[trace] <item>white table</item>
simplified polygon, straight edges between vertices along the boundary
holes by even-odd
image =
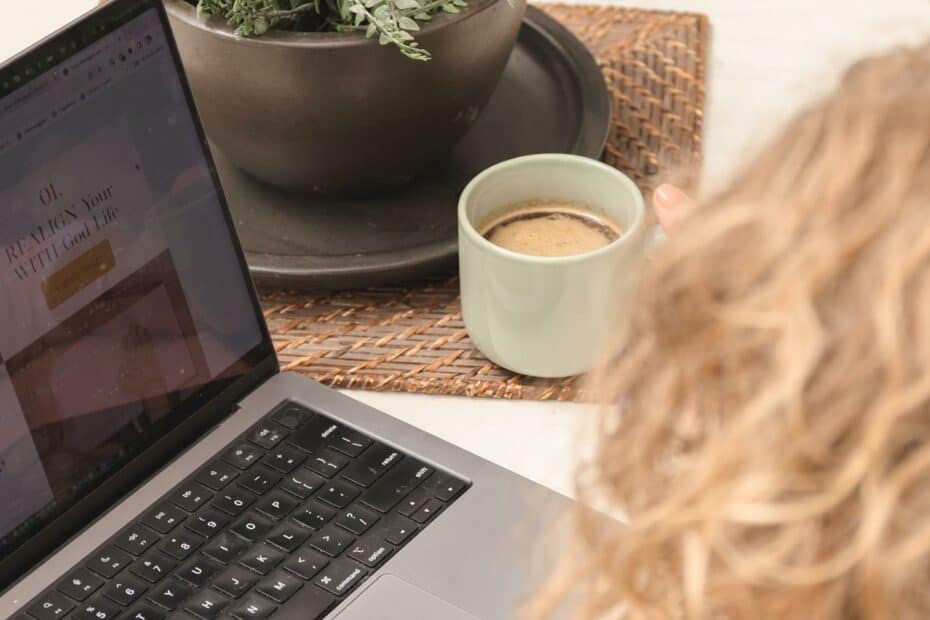
[[[930,38],[930,2],[923,0],[633,0],[637,7],[696,11],[708,14],[713,28],[706,113],[704,190],[719,187],[742,161],[755,150],[794,112],[833,87],[844,68],[857,57],[903,44],[914,44]],[[580,453],[578,435],[582,422],[596,413],[593,407],[567,403],[517,402],[351,391],[350,395],[557,490],[571,494],[571,473]],[[93,0],[44,0],[14,6],[0,25],[0,61],[90,8]]]

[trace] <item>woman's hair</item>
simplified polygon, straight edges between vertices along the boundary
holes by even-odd
[[[569,593],[580,600],[577,618],[645,618],[824,618],[901,620],[930,617],[930,46],[861,62],[850,71],[835,94],[801,114],[725,193],[703,204],[655,257],[644,276],[630,344],[606,382],[618,405],[601,416],[594,459],[578,473],[578,499],[624,512],[630,523],[610,534],[590,512],[578,511],[581,546],[530,607],[530,615],[543,616]]]

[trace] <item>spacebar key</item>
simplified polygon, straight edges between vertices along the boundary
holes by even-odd
[[[321,618],[339,602],[337,598],[329,593],[315,586],[309,585],[300,589],[285,605],[278,609],[274,616],[274,620],[313,620]]]
[[[390,511],[402,499],[425,480],[433,473],[433,469],[418,460],[408,457],[403,460],[378,481],[369,488],[360,498],[363,503],[383,513]]]

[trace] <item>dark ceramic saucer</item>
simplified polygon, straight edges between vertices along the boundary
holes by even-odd
[[[337,199],[284,193],[259,183],[231,166],[218,150],[214,149],[217,167],[253,277],[258,284],[302,288],[315,287],[350,288],[397,282],[454,266],[457,249],[456,205],[459,193],[474,175],[494,163],[520,155],[544,152],[563,152],[599,157],[609,128],[610,99],[599,68],[583,44],[561,25],[535,7],[528,7],[518,40],[498,86],[478,121],[453,151],[449,159],[423,174],[419,180],[399,192],[365,199]]]

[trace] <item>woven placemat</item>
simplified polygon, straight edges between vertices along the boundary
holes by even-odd
[[[585,400],[587,396],[578,379],[546,380],[515,375],[492,364],[471,344],[461,318],[457,278],[450,276],[405,286],[341,292],[298,292],[263,290],[261,296],[265,314],[283,369],[302,373],[335,387],[519,399]],[[541,7],[568,27],[588,45],[602,69],[613,100],[612,126],[603,159],[631,176],[648,196],[658,183],[672,176],[679,184],[694,185],[700,166],[705,67],[708,24],[703,15],[584,5],[545,5]]]

